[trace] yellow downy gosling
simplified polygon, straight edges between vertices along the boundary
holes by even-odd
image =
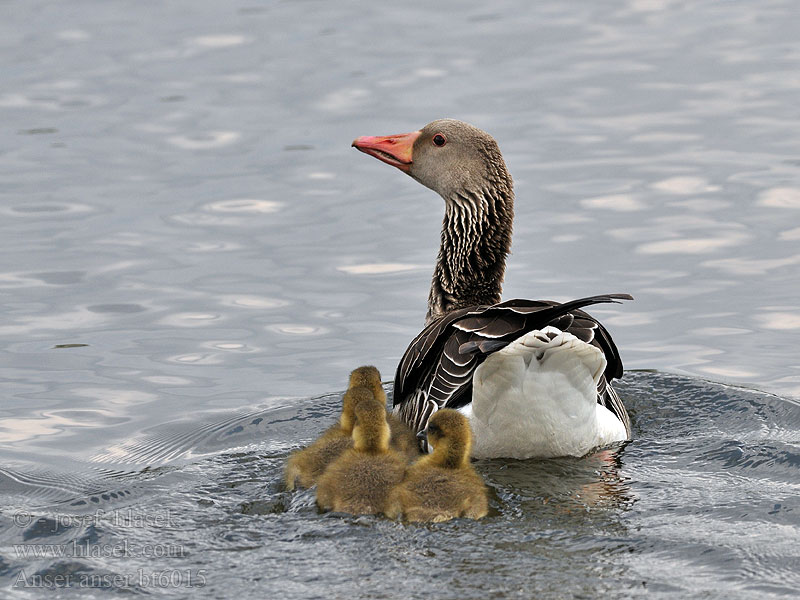
[[[287,489],[292,490],[297,486],[304,487],[310,487],[315,484],[326,468],[347,449],[352,447],[353,441],[351,436],[355,417],[355,407],[361,400],[374,398],[372,392],[364,387],[351,387],[343,396],[342,412],[338,423],[330,427],[314,442],[310,446],[293,452],[289,457],[285,471],[285,484]]]
[[[440,409],[430,418],[426,432],[428,442],[433,448],[433,453],[423,457],[408,468],[403,482],[392,491],[386,515],[394,519],[402,514],[406,520],[440,522],[459,517],[478,519],[484,517],[488,510],[487,490],[481,478],[469,463],[472,440],[471,431],[466,417],[457,411],[450,409]]]
[[[359,401],[355,409],[355,424],[353,430],[354,447],[346,450],[332,463],[318,480],[316,495],[317,503],[322,509],[355,514],[375,514],[384,512],[389,493],[403,478],[406,466],[404,457],[389,447],[390,431],[386,419],[385,405],[373,397]]]
[[[420,457],[419,443],[414,432],[410,429],[406,423],[392,413],[387,411],[387,422],[390,428],[391,434],[390,446],[395,450],[405,456],[409,463]],[[350,379],[350,387],[364,387],[370,389],[376,398],[386,406],[387,398],[382,386],[380,373],[375,366],[362,366],[351,372]]]

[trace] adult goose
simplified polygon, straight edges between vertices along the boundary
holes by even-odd
[[[515,299],[500,303],[505,264],[511,241],[514,197],[512,181],[496,142],[488,133],[461,121],[446,119],[434,121],[418,131],[399,135],[358,137],[353,147],[403,171],[444,198],[445,211],[439,252],[430,290],[425,328],[410,344],[398,366],[394,383],[394,410],[416,431],[424,430],[432,413],[444,407],[458,409],[468,418],[474,435],[472,455],[477,458],[582,456],[594,448],[630,438],[630,422],[625,408],[609,382],[623,374],[622,362],[609,332],[582,307],[632,298],[626,294],[606,294],[564,303]]]

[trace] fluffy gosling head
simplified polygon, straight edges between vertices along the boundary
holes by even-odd
[[[374,400],[374,396],[371,390],[364,387],[350,387],[345,393],[343,397],[342,413],[340,417],[340,425],[343,431],[348,435],[352,434],[355,421],[355,408],[361,401],[368,400]]]
[[[381,375],[377,368],[373,366],[362,366],[352,371],[350,375],[349,384],[349,388],[358,387],[364,387],[371,390],[376,398],[380,401],[386,402],[386,396],[381,384]]]
[[[355,423],[352,434],[355,449],[362,452],[377,453],[388,452],[391,433],[387,422],[385,405],[374,398],[362,399],[355,407]]]
[[[424,435],[428,442],[434,449],[432,457],[437,462],[448,467],[456,468],[468,465],[472,442],[472,434],[467,418],[458,411],[451,409],[441,409],[433,414],[428,423]]]

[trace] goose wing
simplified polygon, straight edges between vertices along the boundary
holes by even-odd
[[[489,354],[498,350],[529,331],[551,325],[599,348],[607,358],[607,366],[598,388],[598,401],[619,417],[629,432],[629,419],[624,407],[608,382],[622,375],[623,367],[617,348],[607,330],[594,318],[580,309],[593,304],[609,303],[632,299],[628,294],[608,294],[578,299],[564,303],[516,299],[489,306],[477,306],[456,310],[429,324],[410,344],[398,366],[394,383],[394,407],[415,431],[423,430],[430,415],[441,407],[458,408],[471,402],[472,378],[475,370]]]

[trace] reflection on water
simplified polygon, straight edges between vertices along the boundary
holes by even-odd
[[[769,189],[764,191],[759,194],[758,204],[762,206],[781,208],[800,208],[800,189],[794,188],[784,188],[782,187]]]
[[[158,7],[134,3],[66,4],[37,1],[5,3],[0,28],[4,75],[0,112],[7,127],[0,130],[0,232],[4,241],[0,280],[3,404],[0,416],[0,492],[8,509],[67,502],[67,511],[126,501],[137,507],[175,506],[185,524],[165,532],[146,527],[131,534],[108,524],[65,528],[53,540],[169,540],[196,549],[182,565],[198,570],[237,551],[237,580],[218,572],[212,588],[219,596],[262,589],[266,564],[284,578],[267,581],[279,596],[299,597],[317,594],[313,571],[329,590],[356,580],[361,597],[377,596],[376,584],[432,591],[431,582],[458,597],[586,595],[638,593],[781,596],[792,585],[790,536],[796,536],[796,420],[791,408],[764,394],[728,404],[731,390],[656,377],[633,380],[628,399],[641,414],[639,440],[619,453],[571,461],[479,465],[495,488],[495,514],[487,523],[407,528],[380,521],[319,517],[307,495],[286,496],[276,486],[282,460],[328,413],[303,399],[345,388],[346,374],[357,364],[374,363],[389,379],[405,347],[422,325],[442,214],[441,199],[403,175],[358,155],[348,145],[355,136],[413,130],[440,116],[466,119],[496,135],[516,182],[516,222],[504,296],[563,300],[603,292],[630,292],[636,302],[592,309],[612,330],[627,367],[685,374],[800,398],[798,270],[800,263],[800,121],[797,110],[800,9],[787,0],[750,4],[632,0],[611,5],[452,2],[393,5],[289,2],[250,6],[180,0]],[[125,562],[39,561],[35,570],[70,573],[86,568],[128,572],[146,560]],[[14,525],[1,530],[0,571],[6,577],[23,563],[8,548],[23,533]],[[695,394],[712,403],[683,417],[674,399],[696,403]],[[710,432],[722,420],[734,431]]]

